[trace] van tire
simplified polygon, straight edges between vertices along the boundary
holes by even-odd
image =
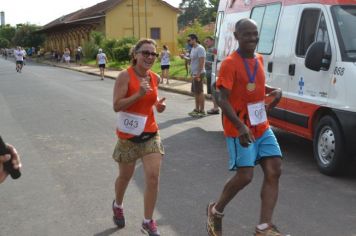
[[[314,154],[314,158],[316,159],[318,167],[321,173],[332,176],[340,174],[344,168],[347,160],[347,156],[345,155],[344,142],[342,137],[342,133],[339,125],[335,119],[332,116],[328,115],[321,118],[317,125],[314,135],[313,146]]]

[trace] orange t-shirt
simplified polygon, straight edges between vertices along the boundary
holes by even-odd
[[[259,137],[270,127],[268,121],[255,126],[251,126],[248,113],[247,106],[250,103],[265,102],[265,77],[263,63],[263,57],[257,53],[258,66],[255,79],[256,86],[254,91],[248,91],[246,87],[249,81],[249,78],[242,57],[235,51],[223,61],[220,70],[217,81],[217,87],[223,87],[231,91],[228,100],[241,121],[249,127],[256,139]],[[223,121],[225,137],[235,137],[239,136],[238,131],[230,120],[224,115]],[[252,74],[256,63],[254,58],[246,58],[250,70]]]
[[[158,130],[158,126],[155,120],[153,109],[154,104],[157,102],[157,98],[158,94],[157,85],[158,79],[155,73],[149,71],[150,84],[152,91],[147,93],[137,101],[125,110],[123,111],[125,112],[142,115],[146,115],[147,119],[143,133],[144,132],[155,132]],[[125,98],[129,97],[138,92],[140,88],[140,81],[137,77],[132,66],[127,69],[130,79],[128,85],[128,90]],[[122,139],[129,139],[135,135],[124,133],[116,129],[117,136]]]

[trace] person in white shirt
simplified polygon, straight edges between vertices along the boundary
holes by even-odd
[[[98,53],[96,59],[96,64],[99,65],[101,80],[104,80],[104,74],[106,63],[108,63],[108,60],[105,53],[104,54],[101,48],[98,51]]]
[[[21,73],[23,65],[24,57],[25,55],[23,51],[20,46],[16,46],[18,47],[14,50],[14,55],[16,62],[16,71],[20,73]]]
[[[161,62],[162,79],[161,82],[162,84],[164,81],[164,79],[166,79],[166,83],[169,84],[169,77],[170,59],[170,51],[169,51],[167,46],[165,45],[163,45],[163,49],[160,56]]]

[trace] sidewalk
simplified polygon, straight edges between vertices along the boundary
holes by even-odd
[[[169,85],[165,84],[161,84],[159,85],[159,89],[186,95],[193,96],[191,92],[191,82],[187,81],[180,80],[174,79],[170,79]],[[64,63],[57,63],[45,60],[45,61],[40,62],[42,63],[54,66],[68,69],[85,73],[93,75],[97,75],[99,80],[100,73],[99,72],[99,68],[97,67],[85,65],[79,65],[72,63],[68,66]],[[113,79],[115,80],[119,72],[119,70],[107,69],[105,71],[105,77],[108,78]],[[209,98],[211,97],[206,94],[205,93],[206,99],[211,99]],[[206,91],[206,88],[203,89]]]

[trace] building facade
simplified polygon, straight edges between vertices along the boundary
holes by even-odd
[[[108,0],[90,7],[68,14],[53,21],[44,26],[40,31],[46,34],[46,41],[44,47],[45,51],[50,51],[57,50],[62,52],[66,47],[73,49],[89,40],[91,31],[98,31],[103,33],[107,39],[118,39],[131,36],[138,38],[154,38],[160,48],[163,44],[167,44],[173,54],[177,54],[177,31],[178,33],[177,18],[180,10],[161,0]]]

